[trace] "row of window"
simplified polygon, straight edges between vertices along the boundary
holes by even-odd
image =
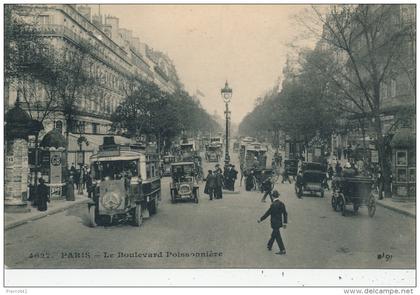
[[[99,132],[99,124],[97,123],[91,123],[83,121],[79,121],[75,122],[71,130],[71,132],[77,134],[82,133],[89,133],[89,131],[86,127],[90,124],[92,134],[98,134]],[[56,121],[54,124],[56,129],[61,133],[63,133],[63,125],[62,121]]]

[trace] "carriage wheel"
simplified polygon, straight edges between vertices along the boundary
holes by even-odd
[[[96,206],[94,205],[92,206],[90,206],[89,211],[90,221],[90,225],[91,227],[95,227],[97,226],[96,219]]]
[[[156,214],[157,210],[157,198],[155,195],[155,198],[148,204],[150,215]]]
[[[370,217],[373,217],[376,211],[376,207],[375,200],[373,196],[372,195],[369,199],[368,204],[368,213]]]
[[[345,200],[343,196],[344,195],[340,195],[337,202],[337,207],[341,212],[343,217],[344,216],[346,215],[346,210],[345,212],[346,207],[345,204]]]
[[[136,204],[135,212],[134,217],[134,224],[139,227],[140,226],[142,225],[143,221],[142,209],[141,204]]]

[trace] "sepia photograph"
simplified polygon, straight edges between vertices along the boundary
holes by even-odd
[[[3,164],[4,221],[3,238],[4,286],[124,286],[313,286],[395,286],[412,288],[416,286],[416,3],[354,3],[180,4],[110,3],[29,3],[3,3],[4,74],[3,79]],[[142,282],[123,276],[126,272],[144,274]],[[98,280],[77,271],[84,270],[105,274]]]

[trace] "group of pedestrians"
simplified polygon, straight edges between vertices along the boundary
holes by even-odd
[[[208,174],[206,178],[206,182],[205,186],[204,193],[209,195],[210,200],[213,200],[213,198],[217,199],[221,199],[223,198],[223,194],[222,190],[223,186],[223,176],[222,171],[219,164],[216,164],[214,171],[210,170],[208,170]]]
[[[235,182],[237,178],[238,173],[235,168],[235,165],[229,164],[225,165],[223,173],[219,164],[216,164],[214,171],[212,170],[208,170],[208,174],[205,180],[206,182],[205,186],[204,193],[208,195],[210,200],[217,199],[221,199],[223,196],[223,188],[230,191],[234,191]]]

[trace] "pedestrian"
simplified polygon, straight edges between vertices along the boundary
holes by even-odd
[[[283,182],[288,181],[291,185],[291,181],[287,170],[286,167],[283,171],[282,176],[282,183],[285,183]]]
[[[74,178],[74,176],[77,170],[74,165],[76,164],[72,163],[70,170],[70,176],[71,174]]]
[[[68,201],[75,201],[74,189],[74,185],[73,176],[70,176],[67,183],[67,187],[66,192],[67,190],[66,199]]]
[[[86,174],[86,187],[88,195],[88,198],[92,198],[93,188],[94,190],[93,184],[93,180],[90,172],[89,170]]]
[[[223,176],[224,182],[224,186],[223,188],[227,190],[230,190],[230,185],[231,187],[230,181],[231,183],[230,174],[230,165],[226,164],[224,167]]]
[[[222,169],[220,168],[220,164],[216,164],[215,167],[214,173],[217,172],[222,173]]]
[[[282,227],[286,230],[287,220],[287,213],[286,208],[284,203],[279,200],[279,194],[277,190],[273,190],[272,196],[274,200],[270,207],[266,212],[257,222],[259,223],[266,219],[269,215],[271,218],[271,225],[272,231],[271,236],[267,244],[267,250],[271,251],[275,239],[280,251],[275,254],[283,255],[287,253],[286,252],[282,239],[280,232],[280,228]]]
[[[251,191],[254,186],[254,180],[253,169],[249,170],[245,170],[244,174],[245,178],[245,187],[246,191]]]
[[[222,191],[223,185],[224,179],[223,181],[223,176],[220,169],[219,169],[215,171],[216,184],[215,189],[215,198],[218,199],[222,199],[223,195]]]
[[[39,184],[37,187],[37,206],[39,211],[46,211],[48,206],[46,204],[50,202],[49,193],[49,189],[45,184],[45,182],[43,178],[40,178],[39,180]]]
[[[231,187],[230,185],[230,190],[233,191],[235,190],[234,185],[235,187],[235,182],[237,178],[238,172],[235,168],[235,165],[231,165],[231,168],[229,174],[230,172],[230,178],[231,184],[230,182]]]
[[[36,207],[36,199],[37,197],[36,192],[36,188],[34,182],[34,180],[32,180],[29,182],[28,189],[28,201],[30,202],[32,207]]]
[[[334,173],[333,169],[331,165],[329,165],[328,172],[328,179],[331,180],[332,180],[333,175]]]
[[[216,181],[216,176],[214,175],[212,170],[208,170],[208,174],[206,179],[205,190],[204,188],[204,193],[209,195],[210,200],[213,200],[213,197],[215,197]]]
[[[263,181],[262,185],[262,189],[264,193],[263,198],[262,196],[261,202],[266,202],[266,198],[268,194],[269,195],[272,203],[273,201],[272,193],[273,185],[272,180],[270,176]]]
[[[337,176],[340,177],[342,176],[342,170],[343,170],[341,166],[340,162],[337,162],[335,169],[337,171],[335,171]]]
[[[297,192],[298,198],[302,198],[303,192],[303,183],[304,185],[303,179],[303,175],[302,171],[299,171],[297,176],[296,185],[296,186],[298,190],[298,194]]]
[[[80,182],[80,176],[81,172],[80,170],[76,170],[76,171],[73,176],[73,181],[76,186],[76,189],[79,190]]]

